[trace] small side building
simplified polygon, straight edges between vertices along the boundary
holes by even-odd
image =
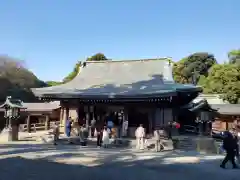
[[[47,130],[49,129],[52,122],[59,121],[60,117],[60,109],[61,109],[59,101],[55,101],[51,102],[47,102],[29,103],[23,103],[23,107],[26,108],[20,111],[20,117],[18,121],[19,126],[21,131],[28,131],[28,132],[40,130]],[[4,109],[0,109],[0,128],[3,129],[6,122],[5,123],[4,113]]]
[[[212,102],[207,99],[199,99],[197,102],[196,100],[191,103],[187,105],[186,110],[192,112],[194,116],[193,117],[192,121],[195,125],[195,126],[199,123],[195,123],[200,120],[204,127],[203,129],[207,131],[206,133],[208,134],[212,131],[218,132],[221,131],[229,130],[233,128],[237,129],[238,132],[240,132],[240,104],[229,104],[225,103],[219,104],[210,104],[210,102]],[[191,119],[186,121],[191,122]]]
[[[22,130],[25,131],[31,132],[33,130],[47,130],[49,129],[52,122],[59,121],[60,115],[60,102],[58,101],[52,101],[54,102],[50,102],[30,103],[23,103],[24,107],[26,107],[26,108],[24,112],[22,112],[23,117],[21,122]]]
[[[213,132],[214,131],[221,131],[228,130],[233,128],[237,129],[238,132],[240,132],[240,104],[212,104],[211,107],[218,110],[218,115],[212,125]]]

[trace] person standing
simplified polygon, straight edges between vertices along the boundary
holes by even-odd
[[[98,126],[96,127],[97,135],[97,147],[101,147],[102,143],[102,130],[100,126]]]
[[[94,135],[94,134],[96,126],[96,121],[94,117],[93,118],[91,121],[91,128],[90,126],[91,130],[91,136],[93,139]]]
[[[110,131],[110,133],[112,129],[114,125],[114,124],[112,120],[112,117],[110,115],[107,119],[107,127]]]
[[[109,134],[109,133],[106,126],[104,126],[103,130],[102,139],[102,143],[104,148],[107,148],[110,143]]]
[[[136,141],[136,148],[142,150],[144,149],[144,141],[145,133],[145,129],[144,129],[142,124],[140,124],[140,126],[136,129],[135,134],[137,143]]]
[[[71,144],[72,143],[70,139],[72,127],[72,122],[71,117],[69,117],[66,123],[66,135],[68,138],[69,143]]]
[[[168,123],[168,129],[167,127],[168,134],[168,138],[171,139],[172,139],[172,134],[173,122],[171,121],[169,122]]]
[[[60,132],[59,127],[59,126],[58,122],[55,122],[53,126],[53,133],[54,139],[53,137],[54,141],[54,145],[57,145],[57,140],[58,142]]]
[[[225,134],[225,136],[223,140],[223,148],[225,149],[226,153],[226,155],[220,166],[221,168],[225,168],[226,163],[229,161],[231,161],[233,168],[238,168],[235,162],[236,148],[236,142],[233,136],[230,132],[226,131]]]
[[[161,150],[161,144],[160,129],[158,128],[157,127],[154,131],[155,146],[155,148],[156,152],[162,151]]]
[[[79,134],[81,146],[86,146],[87,144],[88,131],[85,124],[84,123],[80,129],[80,134]]]
[[[71,117],[69,117],[66,122],[66,133],[67,137],[70,137],[71,135],[72,122]]]

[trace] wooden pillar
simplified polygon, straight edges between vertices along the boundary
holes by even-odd
[[[90,119],[90,115],[88,111],[86,114],[86,127],[89,128],[89,127],[90,121],[89,123]]]
[[[46,115],[45,126],[45,130],[49,130],[50,128],[50,122],[49,115]]]
[[[122,127],[119,127],[118,137],[127,136],[128,132],[128,112],[126,108],[125,108],[123,113],[123,117],[122,122],[120,125]]]
[[[69,117],[69,108],[67,106],[66,111],[66,116],[65,123],[66,125],[66,121]]]
[[[30,133],[31,131],[31,126],[30,117],[32,116],[28,115],[26,120],[27,126],[27,132]]]
[[[62,108],[62,114],[63,112],[62,119],[62,124],[64,128],[66,125],[66,120],[67,118],[66,113],[66,109],[64,108]]]
[[[60,108],[60,112],[59,119],[61,126],[63,123],[63,108]]]

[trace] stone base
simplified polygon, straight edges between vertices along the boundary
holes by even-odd
[[[174,148],[173,141],[170,139],[162,139],[161,141],[161,145],[163,145],[163,151],[167,151],[174,150]],[[155,150],[155,140],[154,140],[150,139],[152,140],[148,140],[147,144],[149,145],[147,145],[148,149],[152,149]]]
[[[218,154],[218,149],[214,139],[210,138],[200,137],[196,139],[196,143],[197,151],[200,152],[206,153],[209,154]]]
[[[18,128],[17,126],[13,126],[10,130],[10,128],[4,128],[1,133],[1,140],[6,141],[18,141]]]

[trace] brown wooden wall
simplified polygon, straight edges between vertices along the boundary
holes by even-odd
[[[237,121],[235,117],[231,115],[221,115],[217,118],[216,119],[214,123],[213,121],[212,128],[214,130],[220,131],[229,130],[233,128],[236,128],[238,122]]]

